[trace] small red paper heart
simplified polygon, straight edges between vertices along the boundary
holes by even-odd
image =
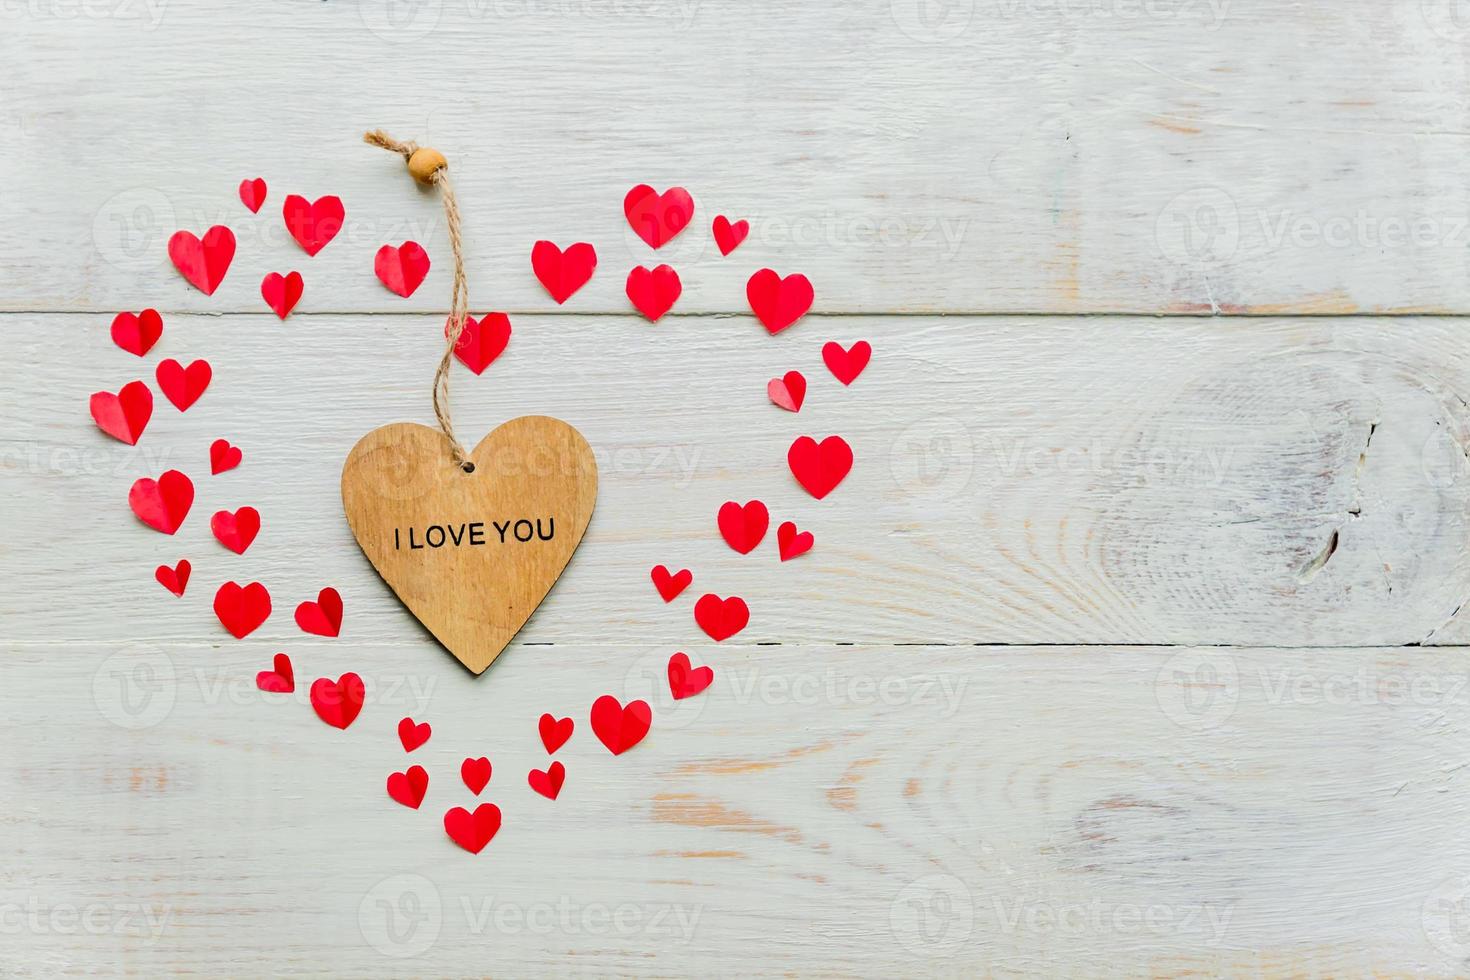
[[[183,597],[192,569],[191,563],[186,559],[181,559],[175,567],[160,564],[155,572],[155,579],[175,596]]]
[[[502,313],[490,313],[478,321],[467,315],[464,328],[455,346],[455,356],[478,376],[501,355],[507,346],[512,330],[508,317]],[[446,323],[446,336],[451,325]]]
[[[258,672],[256,679],[258,689],[264,692],[275,693],[293,693],[295,689],[293,664],[286,653],[276,653],[273,659],[273,670]]]
[[[539,720],[538,727],[538,733],[548,754],[553,754],[568,741],[573,733],[574,727],[573,721],[570,717],[559,719],[549,713],[543,713]]]
[[[769,399],[777,406],[792,412],[798,412],[804,402],[807,386],[806,378],[798,371],[793,370],[786,373],[782,378],[769,380],[767,390]]]
[[[713,594],[705,594],[696,603],[694,611],[696,622],[704,632],[717,642],[721,641],[737,634],[747,625],[749,617],[748,607],[742,598],[733,596],[725,600]]]
[[[595,735],[613,755],[619,755],[638,744],[647,734],[651,724],[651,709],[645,701],[639,700],[631,701],[625,708],[613,695],[604,695],[597,699],[591,709],[590,722]]]
[[[551,800],[556,800],[565,780],[565,767],[560,761],[552,763],[546,771],[532,769],[528,775],[528,782],[533,791]]]
[[[749,231],[749,221],[742,219],[732,224],[725,215],[717,215],[713,222],[712,231],[719,250],[723,256],[727,256],[746,239]]]
[[[478,806],[472,815],[462,807],[454,807],[445,814],[444,825],[447,834],[456,844],[473,854],[479,854],[496,835],[501,826],[502,818],[500,809],[493,803],[485,803]]]
[[[428,741],[432,732],[431,726],[427,723],[415,723],[411,717],[404,717],[398,724],[397,733],[405,752],[411,752]]]
[[[218,225],[210,228],[202,240],[189,231],[178,231],[170,238],[167,248],[170,259],[186,280],[206,295],[212,295],[224,279],[235,254],[236,242],[233,232],[227,227]]]
[[[304,279],[298,271],[292,271],[284,276],[278,273],[272,272],[263,279],[260,289],[262,297],[269,307],[281,320],[285,320],[300,300],[304,290]]]
[[[271,600],[267,590],[261,583],[253,582],[243,587],[232,581],[228,581],[219,587],[213,602],[213,608],[216,616],[229,633],[238,639],[242,639],[264,623],[271,611]]]
[[[747,285],[747,299],[752,310],[771,334],[775,334],[789,327],[808,311],[814,299],[812,286],[804,275],[795,274],[782,278],[773,270],[766,268],[758,271],[749,278]]]
[[[533,245],[532,258],[533,272],[538,280],[558,305],[562,304],[582,287],[591,277],[596,267],[597,258],[594,247],[587,243],[573,243],[564,252],[552,241],[540,240]]]
[[[313,683],[310,690],[310,700],[315,711],[322,720],[333,727],[344,730],[350,726],[359,715],[365,699],[365,685],[357,673],[347,672],[336,681],[321,677]]]
[[[661,564],[654,567],[651,571],[650,576],[661,597],[666,603],[671,601],[684,591],[692,581],[692,572],[687,569],[683,569],[671,575],[666,566]]]
[[[211,518],[211,529],[217,540],[227,548],[237,554],[244,554],[260,531],[260,515],[254,507],[244,506],[232,514],[226,510],[217,511]]]
[[[194,485],[188,476],[176,470],[169,470],[162,474],[156,482],[150,478],[141,478],[132,485],[129,494],[129,505],[137,517],[145,524],[165,534],[174,534],[186,517],[194,501]]]
[[[136,315],[130,312],[121,312],[116,315],[111,326],[111,338],[119,348],[141,357],[148,353],[161,336],[163,325],[161,316],[156,310],[149,308]]]
[[[492,768],[490,761],[485,757],[464,759],[461,766],[461,776],[464,783],[475,795],[479,795],[491,778]]]
[[[302,601],[295,610],[295,620],[299,628],[306,633],[328,637],[335,637],[339,635],[343,617],[343,603],[339,593],[335,588],[327,587],[320,590],[317,601]]]
[[[218,475],[239,466],[243,458],[243,453],[238,447],[234,447],[225,439],[221,438],[214,441],[210,448],[211,474]]]
[[[310,203],[301,195],[288,195],[283,205],[283,217],[288,231],[309,256],[314,256],[338,234],[344,222],[345,210],[340,199],[332,195],[324,196]]]
[[[677,272],[669,265],[659,265],[653,271],[639,265],[629,272],[626,282],[625,291],[633,306],[651,322],[657,322],[671,307],[681,294],[682,286]]]
[[[211,365],[204,359],[195,360],[186,369],[177,360],[170,358],[159,363],[155,376],[161,391],[179,411],[187,411],[202,395],[208,387],[212,378]]]
[[[423,281],[430,269],[430,260],[425,250],[416,242],[408,241],[397,247],[385,244],[377,252],[374,265],[376,275],[390,291],[404,298],[410,297]]]
[[[870,344],[866,341],[858,341],[846,350],[835,341],[828,341],[821,350],[824,362],[833,376],[845,386],[850,385],[863,371],[869,363],[872,351]]]
[[[751,500],[743,506],[734,501],[728,501],[722,505],[718,513],[717,522],[720,533],[728,545],[739,554],[748,554],[758,546],[769,526],[769,515],[766,505],[759,500]]]
[[[778,526],[777,537],[780,559],[784,562],[807,552],[814,546],[814,535],[808,531],[798,533],[797,527],[794,522],[787,521]]]
[[[691,222],[694,212],[694,203],[689,193],[682,187],[672,187],[661,195],[649,185],[641,184],[631,189],[625,197],[624,205],[625,215],[630,226],[651,248],[658,249],[682,231]]]
[[[390,774],[387,780],[387,793],[394,801],[411,809],[418,809],[426,794],[430,777],[423,767],[415,765],[410,767],[406,772],[395,772]]]
[[[137,380],[127,384],[116,394],[104,391],[91,394],[89,404],[90,412],[95,422],[103,432],[128,445],[136,445],[151,418],[153,407],[153,394],[143,381]]]
[[[795,440],[788,451],[788,465],[794,477],[815,499],[822,499],[843,481],[853,465],[853,455],[850,447],[842,437],[833,435],[827,437],[819,444],[809,436],[802,436]]]
[[[699,694],[709,687],[713,680],[713,672],[711,667],[707,666],[692,668],[688,655],[679,651],[670,658],[667,668],[668,681],[671,693],[675,700],[681,700]]]
[[[243,204],[253,213],[258,213],[267,196],[267,185],[263,178],[244,179],[239,186],[238,194]]]

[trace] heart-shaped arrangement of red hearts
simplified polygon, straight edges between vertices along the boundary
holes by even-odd
[[[623,210],[631,230],[653,250],[661,248],[691,227],[696,203],[685,189],[636,186],[625,196]],[[171,237],[166,251],[183,278],[206,295],[214,295],[236,258],[236,237],[231,228],[218,224],[199,235],[183,229]],[[128,494],[128,506],[142,524],[164,535],[177,535],[193,510],[197,487],[188,474],[174,469],[136,480]],[[810,310],[814,293],[806,276],[762,268],[749,275],[745,296],[753,313],[771,335],[788,329]],[[854,463],[853,450],[841,436],[800,436],[788,446],[787,463],[796,484],[819,502],[843,483]],[[588,242],[559,245],[540,239],[531,248],[531,272],[558,306],[570,300],[595,275],[598,253]],[[153,390],[140,378],[91,395],[90,412],[101,432],[131,447],[141,440],[156,408]],[[630,751],[648,736],[654,720],[649,702],[605,694],[594,701],[586,718],[594,737],[615,757]],[[333,242],[346,218],[340,198],[289,195],[281,208],[285,228],[309,258]],[[262,582],[229,580],[216,585],[211,610],[223,629],[238,640],[248,637],[272,615],[272,595]],[[309,702],[321,722],[343,731],[355,725],[367,700],[366,684],[350,671],[336,678],[320,677],[309,684]],[[652,323],[669,313],[683,292],[679,273],[668,264],[637,265],[627,273],[625,291],[632,306]],[[512,332],[509,317],[501,311],[469,318],[454,353],[469,370],[479,376],[505,352]],[[768,535],[772,515],[764,501],[727,501],[717,509],[712,527],[738,555],[753,555]],[[371,258],[375,274],[390,291],[405,298],[413,295],[430,273],[429,255],[417,242],[384,243]],[[158,391],[179,413],[194,409],[215,380],[207,359],[159,360],[153,372]],[[500,832],[503,815],[493,801],[452,807],[442,815],[446,836],[466,851],[479,854]],[[207,522],[217,544],[243,558],[268,526],[257,508],[228,500]],[[751,611],[743,597],[704,593],[692,605],[693,622],[715,643],[734,637],[748,626]],[[166,334],[164,319],[155,309],[118,313],[111,324],[111,340],[125,353],[145,359]],[[295,621],[303,633],[336,638],[343,630],[344,604],[336,588],[327,587],[295,606]],[[696,664],[681,650],[668,658],[667,680],[673,700],[705,695],[716,681],[714,667]],[[865,340],[845,348],[833,340],[821,349],[822,362],[841,385],[850,386],[866,368],[873,352]],[[260,290],[263,301],[284,321],[304,295],[305,276],[292,271],[265,275]],[[416,811],[429,796],[431,774],[418,764],[386,776],[388,799]],[[198,450],[200,466],[208,462],[208,495],[216,491],[214,480],[242,466],[246,452],[223,437]],[[801,412],[809,385],[801,371],[792,370],[766,383],[769,402],[789,413]],[[296,691],[295,665],[280,651],[255,677],[258,689],[269,694],[290,695]],[[786,562],[814,548],[815,535],[787,518],[775,533],[777,560]],[[574,719],[545,712],[537,722],[537,736],[550,757],[574,736]],[[693,571],[658,565],[649,574],[660,599],[673,604],[693,582]],[[554,760],[544,769],[532,769],[525,779],[532,792],[554,802],[568,778],[565,764]],[[751,223],[718,215],[710,227],[721,256],[728,257],[748,238]],[[192,570],[188,558],[158,566],[153,576],[169,595],[185,598]],[[474,798],[492,781],[493,765],[487,757],[466,757],[458,779]],[[430,723],[403,717],[396,730],[405,753],[416,751],[433,737]],[[259,214],[268,196],[267,182],[257,177],[241,182],[238,197],[250,214]],[[219,483],[219,497],[228,494],[228,476]]]

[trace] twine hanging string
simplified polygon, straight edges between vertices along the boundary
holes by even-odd
[[[364,142],[400,154],[404,159],[411,174],[420,183],[440,188],[454,263],[453,285],[446,347],[435,374],[432,389],[434,411],[439,425],[449,442],[454,462],[468,473],[474,468],[464,448],[455,435],[449,408],[449,378],[454,352],[464,330],[468,309],[468,291],[462,251],[461,220],[456,198],[444,156],[436,150],[409,142],[399,142],[379,129],[364,133]]]

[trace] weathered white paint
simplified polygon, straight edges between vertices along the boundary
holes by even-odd
[[[1347,315],[1466,311],[1465,40],[1451,3],[1230,0],[808,4],[375,2],[84,5],[0,2],[0,132],[8,159],[0,215],[0,517],[6,872],[0,876],[0,973],[400,975],[541,974],[1449,975],[1464,971],[1466,672],[1462,605],[1470,594],[1470,341],[1455,317]],[[481,379],[456,368],[452,404],[467,439],[516,414],[547,412],[575,422],[602,456],[602,495],[585,545],[546,605],[485,678],[471,679],[403,614],[351,542],[336,499],[340,461],[362,432],[395,418],[425,421],[450,267],[437,202],[357,135],[375,125],[448,151],[465,206],[473,307],[515,313],[510,352]],[[185,416],[161,401],[140,447],[122,448],[91,427],[85,397],[194,355],[214,362],[216,386]],[[713,529],[719,503],[758,496],[817,535],[814,552],[791,563],[730,553]],[[183,286],[163,255],[167,234],[222,220],[241,235],[236,267],[213,299]],[[621,195],[636,182],[687,185],[699,202],[695,227],[657,254],[624,231]],[[445,841],[442,811],[468,801],[457,763],[486,754],[506,829],[478,859]],[[819,313],[772,339],[744,311],[743,280],[760,265],[812,276]],[[140,528],[124,509],[128,484],[172,466],[192,473],[201,495],[177,539]],[[843,433],[859,459],[847,483],[820,505],[804,498],[783,465],[793,436]],[[599,275],[559,312],[529,276],[529,247],[538,237],[597,244]],[[283,235],[279,204],[286,193],[342,194],[352,220],[340,240],[309,260]],[[647,743],[613,760],[586,731],[587,706],[605,691],[656,699]],[[267,582],[278,611],[256,637],[231,641],[208,612],[214,585],[230,576]],[[576,717],[563,799],[549,804],[524,787],[543,709]],[[370,681],[370,705],[346,734],[325,728],[303,700],[310,680],[355,668]],[[628,267],[674,263],[686,287],[676,314],[655,327],[624,313]],[[371,276],[374,249],[415,237],[436,265],[413,300],[392,298]],[[749,599],[753,624],[736,641],[712,645],[692,625],[692,600],[706,589]],[[144,363],[109,345],[114,310],[165,309],[166,337]],[[347,597],[343,638],[303,637],[289,612],[327,583]],[[208,538],[209,513],[251,503],[266,529],[244,558]],[[301,311],[283,325],[261,311],[259,278],[293,267],[307,275]],[[673,705],[660,678],[674,649],[718,671],[707,695]],[[874,364],[847,390],[821,368],[822,341],[872,340]],[[417,814],[386,801],[383,779],[413,761],[431,770],[429,798]],[[798,417],[765,403],[764,381],[796,366],[813,385]],[[302,694],[263,697],[251,680],[279,649],[294,656]],[[752,237],[728,259],[712,248],[707,223],[718,212],[752,219]],[[690,593],[664,607],[646,579],[654,562],[695,569]],[[154,565],[188,555],[196,574],[182,601],[152,583]],[[434,724],[431,743],[405,758],[392,733],[405,713]],[[224,435],[244,448],[240,470],[207,476],[207,445]],[[259,218],[242,210],[234,185],[261,174],[272,188]],[[1074,315],[1095,312],[1267,314],[1249,319]]]

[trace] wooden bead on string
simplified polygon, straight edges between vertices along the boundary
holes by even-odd
[[[415,180],[420,183],[426,185],[434,183],[438,171],[447,167],[447,159],[438,151],[429,147],[421,147],[414,150],[407,160],[408,169]]]

